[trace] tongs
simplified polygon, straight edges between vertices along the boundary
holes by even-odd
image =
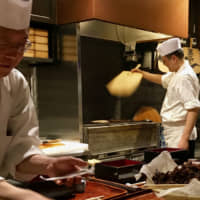
[[[77,172],[71,173],[67,175],[62,176],[54,177],[47,178],[41,175],[40,178],[45,181],[52,181],[66,179],[75,177],[79,176],[88,175],[86,174],[90,175],[94,174],[94,167],[90,167],[92,168],[87,169],[89,168],[82,168]]]

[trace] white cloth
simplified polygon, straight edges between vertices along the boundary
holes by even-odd
[[[25,29],[29,27],[31,13],[32,5],[32,0],[0,0],[0,26],[11,29],[19,30],[21,29]]]
[[[199,80],[187,61],[185,61],[181,68],[176,72],[170,72],[162,76],[162,84],[164,88],[167,88],[167,90],[161,111],[162,122],[164,129],[164,135],[166,140],[170,147],[177,147],[180,138],[185,124],[187,112],[190,109],[196,108],[200,108],[199,93],[200,88],[199,84]],[[195,126],[189,139],[194,140],[197,136],[196,129]]]
[[[17,70],[13,69],[8,76],[4,77],[0,79],[0,176],[6,177],[9,175],[15,176],[16,169],[16,165],[20,163],[24,159],[34,154],[41,154],[41,152],[38,148],[40,141],[38,134],[38,122],[36,114],[32,100],[30,94],[29,88],[27,82],[21,73]],[[35,175],[26,176],[22,174],[18,174],[18,179],[22,180],[27,179],[32,179]]]
[[[165,56],[180,49],[181,49],[181,43],[179,38],[174,38],[170,39],[166,41],[165,41],[158,45],[157,50],[161,56]]]

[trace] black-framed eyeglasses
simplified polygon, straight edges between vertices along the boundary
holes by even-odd
[[[24,45],[24,46],[19,47],[18,52],[23,53],[24,53],[28,50],[29,50],[32,45],[31,41],[28,39],[27,39]]]

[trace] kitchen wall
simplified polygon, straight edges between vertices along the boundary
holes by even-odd
[[[38,91],[38,106],[39,110],[40,132],[41,136],[54,137],[62,137],[66,138],[75,139],[79,137],[78,130],[78,110],[77,73],[77,68],[76,63],[63,63],[65,62],[55,65],[43,66],[37,67]]]
[[[132,119],[137,110],[143,106],[150,106],[157,109],[160,113],[160,111],[162,104],[163,99],[165,94],[165,90],[160,86],[156,84],[150,82],[143,79],[140,86],[139,87],[135,93],[131,96],[130,97],[121,99],[121,118],[124,119]]]
[[[121,70],[122,62],[121,58],[123,53],[123,47],[120,43],[116,42],[85,37],[81,37],[81,53],[82,87],[83,117],[83,123],[88,122],[92,120],[99,119],[108,119],[112,118],[116,108],[117,99],[110,96],[105,87],[108,81],[114,76],[118,74]]]
[[[110,28],[105,24],[100,23],[96,31],[99,37],[90,37],[90,32],[86,34],[81,22],[79,30],[79,24],[74,24],[59,26],[57,30],[57,59],[52,63],[45,63],[38,65],[37,64],[29,66],[26,64],[28,70],[33,78],[35,77],[35,81],[32,87],[36,86],[37,90],[33,96],[37,107],[40,126],[40,136],[50,138],[59,137],[78,140],[81,138],[82,122],[86,123],[92,120],[103,119],[131,119],[135,112],[140,106],[147,105],[160,109],[164,91],[161,87],[143,81],[135,94],[128,98],[118,98],[111,96],[106,89],[105,85],[116,75],[123,70],[127,69],[123,60],[125,44],[121,40],[128,33],[122,29],[111,24]],[[149,36],[144,33],[136,30],[132,36],[128,30],[129,42],[136,38],[147,40]],[[149,39],[160,37],[162,38],[167,36],[161,35],[154,36],[154,33],[150,33]],[[80,32],[80,45],[76,47],[77,41]],[[116,32],[116,28],[120,29],[117,37]],[[78,48],[81,50],[78,58]],[[140,57],[140,62],[145,63]],[[70,41],[66,42],[65,40],[70,38]],[[146,66],[150,60],[148,58]],[[31,75],[26,75],[27,79]],[[106,31],[105,26],[107,26],[107,31]],[[112,38],[115,34],[115,39]],[[102,39],[102,32],[104,36]]]
[[[78,73],[76,35],[76,24],[69,25],[64,25],[59,27],[57,31],[57,49],[57,61],[50,65],[45,65],[37,67],[38,97],[39,116],[40,126],[40,132],[42,136],[53,137],[60,137],[70,139],[75,139],[79,140],[80,137],[79,132],[79,115],[78,88]],[[66,38],[71,39],[66,42]]]
[[[40,128],[40,136],[50,138],[63,138],[73,140],[80,140],[79,127],[79,115],[78,88],[78,73],[76,35],[76,24],[72,24],[70,25],[65,25],[57,27],[56,32],[56,37],[52,39],[56,40],[56,45],[51,50],[50,55],[52,55],[52,51],[58,55],[53,58],[53,62],[49,61],[37,63],[37,59],[35,60],[35,64],[28,64],[30,63],[34,63],[34,59],[32,60],[24,61],[20,64],[19,69],[23,72],[27,79],[30,85],[32,91],[36,85],[37,90],[32,93],[35,104],[37,108]],[[66,38],[69,39],[66,46]],[[35,81],[31,81],[33,78]]]
[[[142,66],[149,70],[153,69],[155,72],[155,61],[153,52],[158,43],[153,41],[157,41],[171,37],[170,35],[160,34],[119,25],[104,22],[95,20],[80,23],[81,45],[81,62],[82,72],[83,104],[83,122],[85,123],[92,120],[103,119],[131,119],[135,112],[142,106],[153,106],[159,111],[161,107],[164,91],[161,87],[143,80],[140,86],[134,95],[128,98],[118,98],[110,96],[105,86],[111,79],[123,70],[130,70],[137,62],[142,64]],[[124,58],[125,53],[127,46],[129,50],[137,51],[138,57],[132,62],[127,63]]]
[[[128,98],[121,98],[121,99],[111,96],[106,89],[106,84],[116,75],[120,72],[126,68],[123,64],[123,59],[124,46],[119,42],[113,41],[81,36],[81,62],[82,72],[83,104],[83,122],[87,123],[93,120],[108,119],[131,119],[138,108],[142,106],[151,106],[155,108],[159,111],[160,110],[165,91],[162,87],[148,82],[144,80],[142,82],[135,94]]]

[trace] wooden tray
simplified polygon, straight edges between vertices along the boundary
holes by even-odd
[[[84,193],[76,194],[75,197],[69,199],[72,200],[84,200],[88,198],[100,196],[104,196],[104,200],[113,198],[114,197],[120,196],[127,193],[127,190],[119,188],[105,184],[98,182],[90,180],[91,181],[87,181],[86,186],[85,192]]]
[[[157,197],[153,192],[151,193],[140,195],[136,197],[132,197],[125,199],[128,200],[165,200],[162,198]]]
[[[138,187],[138,188],[129,187],[123,184],[118,183],[106,180],[94,178],[95,177],[92,177],[88,179],[91,180],[92,180],[96,182],[101,183],[112,186],[123,189],[127,191],[125,194],[119,195],[108,199],[113,200],[124,200],[130,198],[136,197],[142,195],[150,193],[152,193],[152,190],[148,189],[143,189]]]

